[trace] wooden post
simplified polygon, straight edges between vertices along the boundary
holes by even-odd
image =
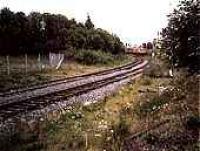
[[[10,75],[10,65],[9,56],[7,54],[6,58],[7,66],[7,75]]]
[[[27,75],[27,69],[28,67],[27,66],[28,62],[27,58],[28,60],[27,55],[26,53],[25,56],[25,71]]]
[[[39,52],[38,57],[38,61],[39,69],[41,72],[41,57]]]
[[[85,144],[87,150],[88,147],[88,136],[86,131],[85,136]]]

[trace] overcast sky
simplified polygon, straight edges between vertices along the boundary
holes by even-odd
[[[169,14],[179,1],[177,0],[0,0],[0,8],[5,7],[9,7],[13,11],[22,11],[26,13],[33,11],[45,12],[54,13],[59,13],[65,15],[69,18],[73,17],[78,21],[84,22],[86,19],[87,13],[89,13],[94,24],[98,27],[108,30],[109,32],[117,34],[123,41],[133,44],[137,43],[139,44],[143,42],[150,41],[156,36],[158,31],[163,27],[167,26],[167,19],[166,15]]]

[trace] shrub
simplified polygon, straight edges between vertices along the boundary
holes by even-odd
[[[109,64],[114,63],[115,57],[115,56],[110,53],[101,51],[99,50],[85,50],[81,49],[83,50],[71,50],[74,51],[66,55],[69,57],[69,55],[70,54],[70,59],[72,59],[79,62],[80,63],[89,65],[94,64]]]
[[[84,50],[80,51],[79,50],[79,54],[78,52],[75,57],[78,61],[88,64],[99,64],[99,63],[103,64],[107,64],[114,61],[112,56],[111,54],[100,51]]]

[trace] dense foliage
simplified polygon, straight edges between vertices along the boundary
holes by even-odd
[[[163,45],[166,49],[169,56],[173,64],[179,67],[187,67],[192,71],[199,71],[200,53],[200,1],[196,0],[181,0],[179,5],[178,5],[177,9],[174,9],[173,13],[172,13],[167,17],[169,17],[169,21],[168,25],[165,29],[164,28],[162,33],[164,42]]]
[[[110,33],[102,29],[95,27],[91,20],[89,14],[85,23],[85,24],[78,22],[73,19],[69,19],[62,15],[58,15],[46,13],[42,14],[37,12],[33,12],[26,16],[23,12],[18,12],[14,13],[7,8],[3,8],[0,12],[0,54],[20,54],[25,52],[34,54],[40,52],[58,51],[63,50],[80,49],[101,50],[109,52],[116,54],[123,52],[124,48],[123,44],[117,36]]]
[[[96,64],[107,64],[107,65],[116,63],[120,60],[119,55],[112,55],[111,53],[105,52],[98,50],[95,51],[91,50],[75,50],[69,53],[73,54],[69,57],[72,58],[77,62],[84,64],[90,65],[93,64],[93,65]],[[125,55],[121,55],[121,57],[123,56]],[[70,55],[65,55],[68,56]]]
[[[150,42],[148,42],[147,45],[147,49],[153,49],[153,44]]]

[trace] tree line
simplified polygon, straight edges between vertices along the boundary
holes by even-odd
[[[168,54],[169,58],[174,66],[177,67],[185,67],[189,69],[190,71],[195,72],[200,71],[200,1],[198,0],[181,0],[177,8],[169,15],[168,14],[169,22],[167,27],[163,29],[162,33],[163,39],[163,47],[166,48],[166,53]]]
[[[111,34],[105,30],[100,28],[96,28],[88,15],[85,23],[78,22],[74,19],[68,19],[65,15],[56,14],[33,12],[27,15],[22,12],[13,12],[8,8],[4,8],[0,10],[0,54],[19,54],[26,53],[35,54],[39,52],[42,53],[47,53],[51,51],[56,52],[62,50],[69,51],[75,49],[83,49],[100,50],[114,54],[118,54],[124,52],[124,46],[120,39],[117,35]]]

